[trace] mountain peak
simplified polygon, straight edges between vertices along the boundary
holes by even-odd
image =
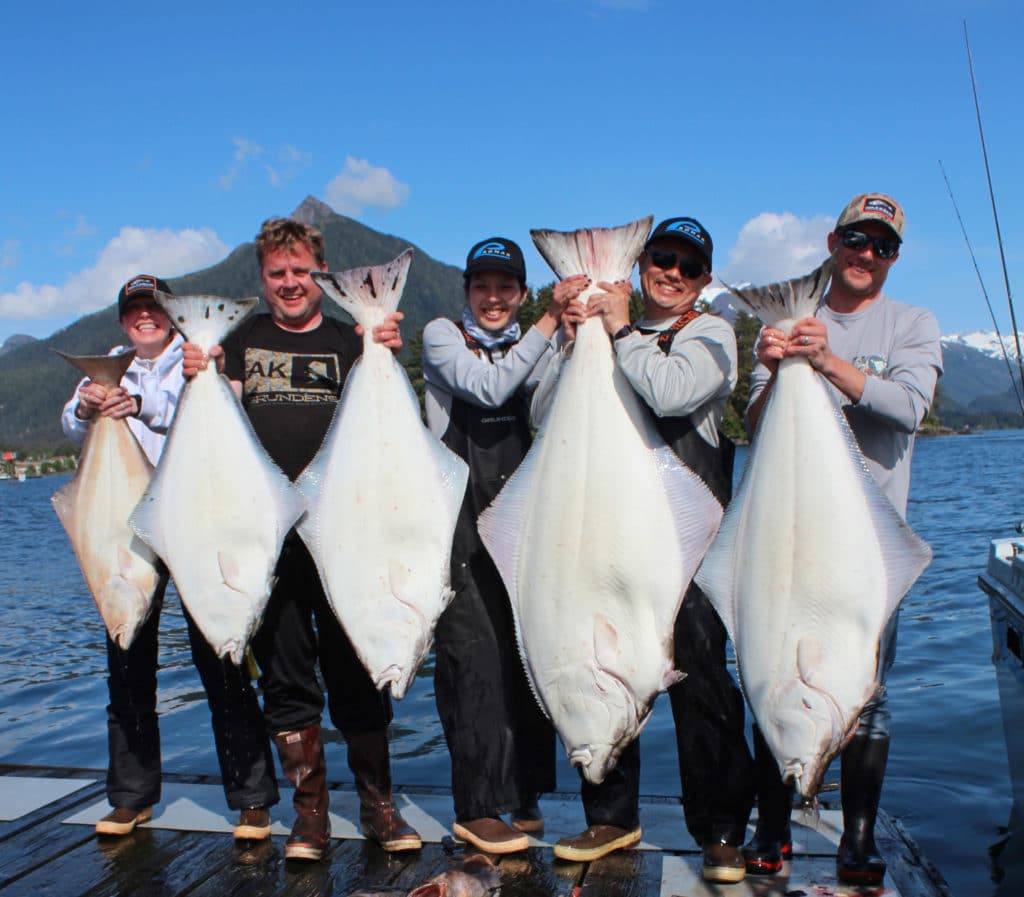
[[[336,217],[336,213],[326,203],[309,194],[296,209],[292,215],[295,220],[314,226],[319,226],[332,217]]]

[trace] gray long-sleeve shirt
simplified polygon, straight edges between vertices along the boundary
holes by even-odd
[[[868,375],[860,401],[855,403],[832,386],[833,398],[843,409],[876,482],[901,515],[905,516],[910,482],[911,460],[916,429],[927,415],[942,368],[941,335],[937,320],[930,310],[891,300],[882,294],[865,308],[853,313],[841,314],[824,305],[817,310],[816,317],[825,323],[831,350],[837,357],[853,364]],[[750,405],[755,401],[769,380],[768,369],[757,363],[751,375]]]
[[[423,372],[426,385],[425,404],[428,427],[438,437],[443,436],[448,427],[453,396],[484,408],[500,408],[522,385],[533,391],[554,351],[554,345],[534,326],[510,349],[493,353],[493,361],[484,352],[480,356],[467,348],[465,338],[456,323],[444,317],[429,322],[423,331]]]

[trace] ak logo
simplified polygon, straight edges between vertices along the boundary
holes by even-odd
[[[485,244],[478,249],[474,254],[473,259],[485,256],[496,256],[507,260],[511,260],[511,253],[503,243],[497,241],[493,241]]]

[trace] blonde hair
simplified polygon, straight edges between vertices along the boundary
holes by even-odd
[[[306,247],[314,257],[319,266],[325,263],[323,234],[316,228],[294,219],[286,218],[272,218],[264,221],[255,241],[258,262],[262,266],[266,254],[282,250],[291,250],[300,245]]]

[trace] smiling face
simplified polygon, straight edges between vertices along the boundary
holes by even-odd
[[[693,308],[702,290],[711,280],[710,273],[705,268],[703,258],[691,244],[677,239],[660,237],[651,242],[641,255],[639,262],[640,281],[645,303],[644,316],[649,320],[658,320],[681,315]],[[701,265],[701,274],[694,278],[688,278],[682,275],[677,265],[667,269],[660,268],[652,262],[652,252],[661,250],[672,253],[679,257],[696,261]]]
[[[520,306],[526,294],[526,290],[512,274],[495,270],[483,270],[472,273],[466,288],[466,297],[474,318],[479,325],[489,331],[500,332],[514,322]]]
[[[171,340],[172,326],[168,316],[153,297],[141,297],[132,300],[126,305],[119,319],[122,327],[135,349],[139,358],[154,358],[160,355]]]
[[[326,264],[318,264],[311,250],[305,244],[297,244],[291,247],[267,251],[263,256],[261,267],[261,275],[264,297],[270,309],[271,315],[276,324],[286,330],[304,331],[314,329],[321,321],[322,292],[312,279],[310,273],[317,270],[326,271]]]
[[[899,256],[898,252],[890,260],[877,257],[871,242],[859,250],[845,247],[837,230],[828,235],[828,248],[835,258],[835,265],[829,290],[828,301],[830,306],[841,312],[856,311],[864,302],[872,300],[881,292],[890,268]],[[862,221],[850,227],[871,237],[893,237],[893,231],[884,224],[876,221]]]

